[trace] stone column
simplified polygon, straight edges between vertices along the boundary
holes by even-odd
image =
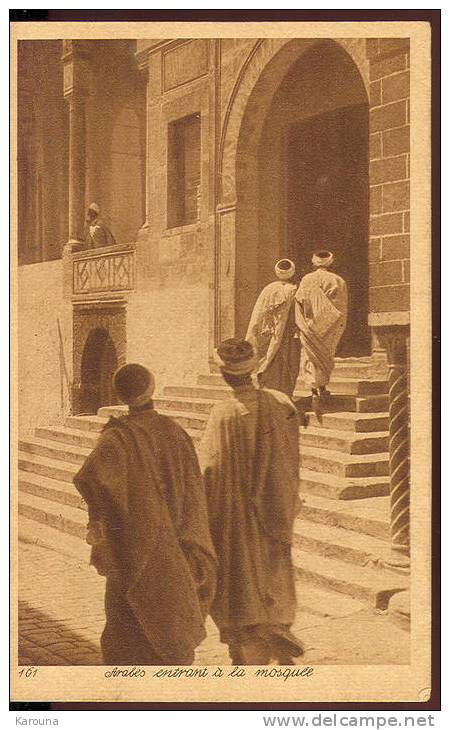
[[[147,49],[141,53],[136,54],[137,63],[142,76],[145,80],[145,122],[146,140],[145,163],[145,188],[144,192],[145,198],[145,220],[138,233],[138,239],[142,237],[147,238],[150,221],[150,194],[149,175],[150,153],[150,126],[149,122],[151,99],[149,64],[149,51]]]
[[[86,136],[85,103],[89,86],[89,70],[85,45],[80,41],[63,41],[64,87],[64,94],[69,106],[69,209],[68,213],[69,225],[67,248],[71,251],[79,248],[83,240],[86,174]]]
[[[407,357],[409,328],[405,326],[380,328],[380,338],[387,352],[389,372],[389,450],[390,484],[391,538],[391,559],[387,562],[394,567],[407,569],[409,567],[410,541],[409,509],[410,503],[409,454],[408,371]]]
[[[85,111],[84,96],[78,92],[73,92],[66,97],[69,105],[69,209],[68,213],[69,223],[69,244],[76,246],[83,241],[83,228],[85,201],[86,155]]]

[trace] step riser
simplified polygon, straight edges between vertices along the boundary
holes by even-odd
[[[361,601],[367,603],[375,608],[384,609],[387,605],[388,601],[388,595],[384,592],[375,592],[363,586],[357,584],[336,579],[305,569],[300,565],[295,565],[295,573],[298,579],[309,581],[311,585],[323,588],[327,590],[344,594]],[[390,591],[389,596],[393,594],[398,591]]]
[[[215,402],[205,403],[197,403],[194,401],[187,400],[185,401],[174,398],[171,398],[167,400],[162,400],[156,399],[154,402],[156,410],[164,410],[168,411],[172,410],[179,411],[186,411],[198,413],[209,414]]]
[[[18,463],[19,469],[25,471],[41,475],[42,476],[47,477],[61,481],[71,483],[75,472],[64,469],[61,465],[61,468],[55,466],[36,463],[32,461],[30,456],[30,460],[20,458]]]
[[[299,515],[299,519],[335,527],[340,527],[344,529],[356,532],[381,539],[387,542],[390,541],[390,528],[388,524],[360,517],[356,515],[344,514],[330,510],[326,510],[304,504]]]
[[[324,434],[309,434],[307,429],[301,431],[300,442],[300,449],[302,446],[310,446],[316,448],[328,449],[354,455],[361,455],[368,454],[383,453],[387,451],[389,444],[389,439],[388,435],[381,437],[372,438],[368,437],[363,440],[359,439],[354,441],[328,436],[324,428]]]
[[[388,461],[377,461],[365,463],[353,463],[345,464],[321,457],[304,453],[301,456],[301,468],[320,473],[330,474],[341,478],[362,477],[385,476],[389,474],[389,465]]]
[[[175,421],[184,428],[191,429],[203,430],[205,428],[207,420],[206,418],[198,418],[188,415],[184,416],[181,414],[172,416],[167,410],[167,404],[165,404],[165,415],[169,415]],[[106,415],[106,411],[108,411],[108,415],[114,415],[109,407],[108,409],[101,409],[101,415]],[[199,438],[202,436],[199,434]]]
[[[347,395],[360,396],[386,394],[388,391],[388,383],[385,381],[369,381],[339,382],[331,384],[330,388],[333,395]],[[186,398],[208,398],[220,400],[225,399],[230,396],[230,389],[225,390],[212,386],[167,386],[164,390],[164,395],[176,399],[177,397]],[[297,390],[301,392],[310,391],[310,387],[301,383]]]
[[[381,416],[378,418],[366,418],[362,417],[357,419],[353,419],[342,417],[334,417],[323,413],[320,422],[314,413],[308,411],[309,421],[310,425],[316,428],[322,428],[325,432],[327,429],[349,431],[357,433],[367,433],[388,431],[389,427],[389,420],[388,416]]]
[[[79,538],[85,541],[87,518],[87,513],[83,521],[83,513],[80,511],[81,518],[79,523],[61,516],[49,514],[43,510],[27,505],[19,503],[19,514],[29,519],[39,523],[44,524],[62,532]]]
[[[92,432],[92,436],[89,432],[84,433],[82,430],[79,434],[69,434],[63,431],[59,431],[55,429],[38,428],[35,433],[37,437],[48,440],[57,441],[61,443],[73,446],[79,446],[83,448],[93,448],[97,442],[98,436]]]
[[[83,464],[86,459],[86,455],[73,453],[65,451],[63,448],[54,448],[50,446],[30,443],[28,442],[22,441],[18,443],[21,451],[52,459],[75,464]]]
[[[348,379],[364,380],[373,379],[384,379],[387,375],[387,368],[384,366],[379,367],[368,364],[364,365],[342,364],[336,364],[330,382],[331,384],[343,378]],[[224,380],[220,374],[213,373],[201,375],[197,378],[198,385],[208,386],[219,386],[224,384]],[[303,381],[300,377],[297,383],[303,385]]]
[[[300,483],[300,494],[309,494],[334,500],[349,500],[369,498],[372,497],[385,496],[389,494],[389,482],[384,483],[382,482],[376,485],[339,485],[333,486],[315,481],[309,481],[305,478],[301,478]]]
[[[47,485],[39,485],[26,480],[26,476],[21,475],[19,478],[19,492],[24,492],[54,502],[78,508],[84,511],[88,510],[86,504],[74,488],[73,493],[74,494],[54,488]]]
[[[94,432],[98,435],[100,433],[106,424],[106,419],[104,423],[99,423],[92,420],[88,418],[84,417],[69,416],[66,420],[65,424],[68,428],[75,429],[79,429],[83,431]]]
[[[299,534],[294,534],[294,539],[293,544],[300,550],[313,554],[317,554],[326,557],[339,560],[363,567],[367,566],[370,560],[378,557],[364,551],[322,541],[322,540]]]

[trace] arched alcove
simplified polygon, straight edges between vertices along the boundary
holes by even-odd
[[[349,282],[351,306],[349,324],[340,354],[362,354],[369,351],[369,335],[367,323],[368,297],[368,139],[368,101],[366,87],[358,65],[342,43],[331,40],[297,39],[290,41],[267,39],[256,45],[242,71],[229,105],[221,141],[219,166],[221,177],[218,230],[219,267],[217,271],[217,288],[220,292],[216,305],[216,335],[245,334],[253,304],[261,288],[274,278],[273,267],[277,257],[287,255],[295,260],[300,276],[311,269],[310,260],[314,248],[330,248],[335,252],[338,270]]]
[[[117,400],[114,394],[112,381],[113,375],[118,366],[118,358],[115,346],[107,330],[103,328],[96,328],[90,332],[84,346],[81,361],[80,406],[80,412],[84,414],[95,414],[100,407],[114,404]]]

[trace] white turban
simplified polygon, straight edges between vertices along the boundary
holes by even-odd
[[[322,250],[314,253],[311,260],[314,266],[317,267],[323,266],[326,267],[330,266],[334,261],[334,255],[329,251]]]
[[[275,266],[275,273],[278,279],[283,280],[287,280],[291,278],[295,273],[296,268],[294,263],[289,259],[285,258],[278,261]]]

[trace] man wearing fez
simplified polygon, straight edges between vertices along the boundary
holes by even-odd
[[[273,661],[283,664],[294,664],[292,657],[303,654],[303,647],[289,629],[295,619],[296,603],[294,575],[291,559],[293,523],[298,507],[299,471],[299,423],[296,409],[289,397],[281,392],[256,388],[250,376],[258,362],[250,342],[238,339],[230,339],[223,342],[215,353],[225,382],[233,389],[231,397],[218,403],[213,407],[200,447],[200,461],[204,477],[211,532],[218,560],[218,584],[210,613],[220,631],[221,641],[227,644],[233,664],[267,664]]]
[[[85,243],[87,248],[94,248],[114,245],[116,242],[114,237],[106,223],[100,218],[100,207],[95,203],[91,203],[87,211],[85,229]]]
[[[292,398],[299,372],[300,360],[300,341],[295,322],[294,301],[296,286],[292,281],[295,274],[295,265],[290,259],[281,259],[275,266],[276,281],[270,283],[262,290],[255,304],[248,328],[246,338],[253,346],[258,358],[258,362],[256,370],[259,382],[263,386],[281,391]]]
[[[310,385],[314,400],[329,395],[327,388],[334,365],[335,352],[346,326],[348,301],[346,284],[343,278],[329,270],[334,262],[334,255],[329,251],[322,250],[314,254],[312,260],[315,270],[302,278],[295,297],[296,303],[295,315],[302,345],[301,372],[304,382]]]
[[[216,560],[210,536],[202,478],[196,454],[190,437],[178,424],[154,410],[152,397],[155,387],[155,378],[143,365],[129,364],[119,368],[114,377],[114,387],[121,400],[129,406],[129,413],[119,418],[111,418],[104,428],[97,445],[73,481],[88,505],[89,517],[87,540],[92,546],[91,562],[106,579],[105,612],[107,622],[100,640],[105,664],[187,665],[193,662],[195,649],[205,637],[204,622],[215,590]]]

